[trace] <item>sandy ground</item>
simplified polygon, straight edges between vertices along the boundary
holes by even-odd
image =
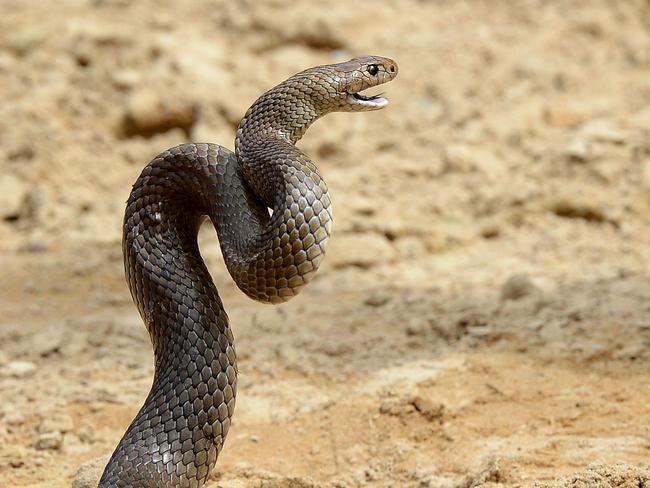
[[[328,255],[315,281],[286,306],[270,307],[251,302],[238,291],[223,267],[213,229],[202,229],[201,246],[235,328],[240,373],[237,409],[227,443],[209,483],[209,488],[278,487],[650,487],[650,98],[650,3],[641,0],[391,1],[355,6],[348,2],[112,0],[2,1],[0,36],[0,486],[68,487],[85,462],[75,486],[88,486],[146,396],[152,374],[151,346],[123,280],[120,240],[121,213],[132,182],[146,162],[165,148],[187,141],[209,141],[232,147],[234,128],[247,107],[263,91],[301,69],[362,54],[389,55],[400,64],[400,77],[386,89],[392,105],[379,113],[330,115],[315,124],[300,144],[318,163],[329,185],[335,207],[334,233]]]

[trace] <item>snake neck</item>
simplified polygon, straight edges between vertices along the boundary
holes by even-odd
[[[294,144],[302,137],[311,124],[328,112],[327,91],[321,93],[324,88],[311,82],[308,73],[299,73],[268,91],[255,101],[248,110],[238,126],[235,144],[235,153],[239,156],[240,152],[260,138],[276,138]]]

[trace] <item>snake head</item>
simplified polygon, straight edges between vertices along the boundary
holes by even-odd
[[[316,102],[324,112],[344,112],[378,110],[388,105],[388,99],[381,95],[365,95],[360,92],[391,81],[397,76],[398,70],[396,62],[388,58],[376,56],[363,56],[354,58],[345,62],[318,67],[308,71],[316,89],[312,92],[315,96]]]
[[[341,71],[340,91],[344,94],[344,103],[340,111],[357,111],[378,110],[388,105],[388,99],[379,94],[375,95],[363,95],[362,91],[391,81],[397,76],[398,70],[396,62],[388,58],[376,56],[363,56],[332,66]]]

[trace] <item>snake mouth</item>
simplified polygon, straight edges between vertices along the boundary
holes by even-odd
[[[351,93],[352,102],[357,105],[360,105],[368,109],[380,109],[388,105],[389,101],[381,93],[376,95],[367,96],[362,94],[358,92],[358,93]]]

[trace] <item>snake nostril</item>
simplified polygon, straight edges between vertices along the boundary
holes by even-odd
[[[393,74],[395,71],[395,66],[393,65],[390,66],[390,70]]]

